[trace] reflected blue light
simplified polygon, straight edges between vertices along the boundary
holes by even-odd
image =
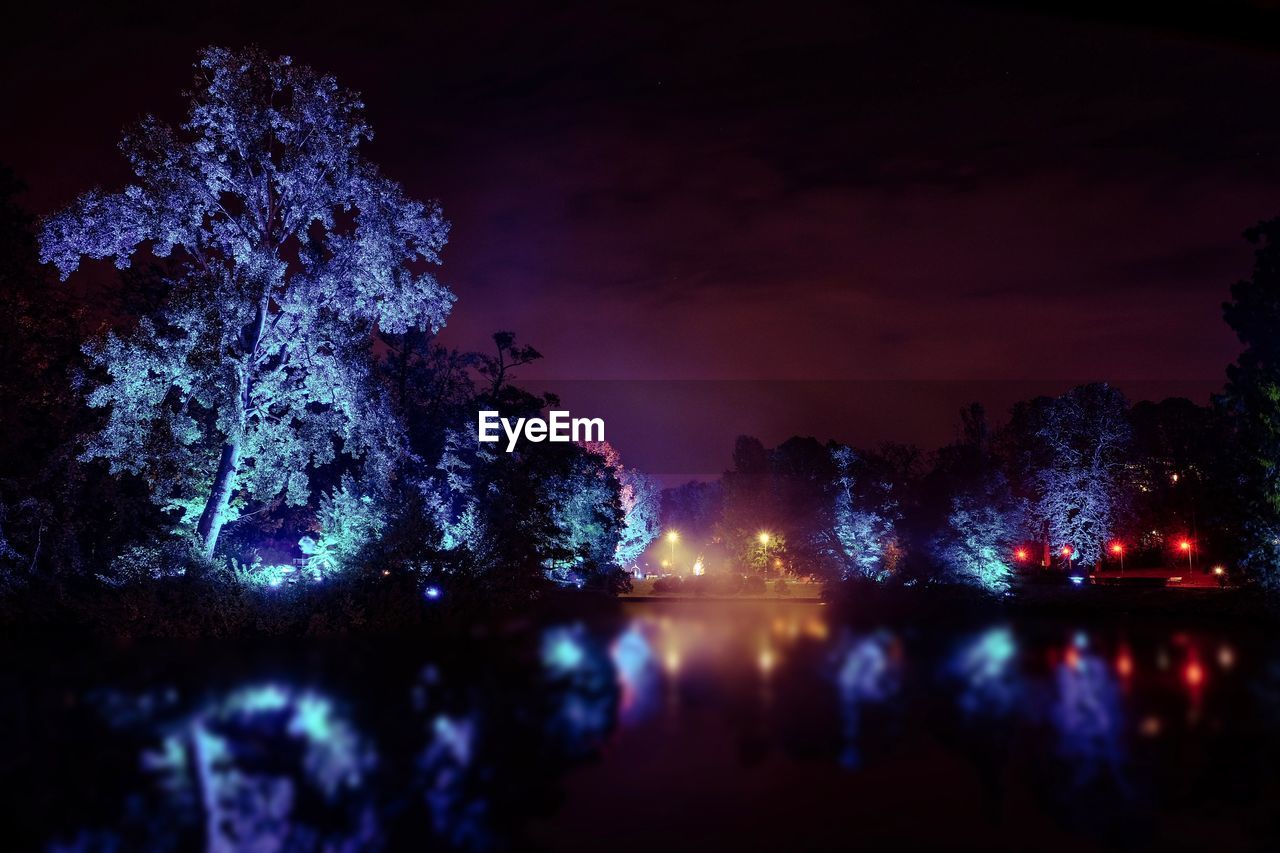
[[[1003,716],[1012,710],[1021,694],[1020,673],[1016,670],[1017,644],[1013,632],[1007,627],[997,627],[983,632],[963,646],[952,659],[950,667],[952,674],[962,682],[958,700],[961,710],[967,715]]]
[[[616,668],[621,689],[621,712],[624,720],[633,721],[643,717],[656,703],[660,683],[656,659],[649,642],[637,623],[632,623],[615,641],[611,649],[611,657]]]
[[[171,727],[156,748],[143,752],[139,764],[176,803],[197,803],[204,828],[204,847],[213,850],[290,848],[311,839],[325,847],[357,847],[368,841],[373,826],[354,816],[369,795],[362,787],[365,775],[376,761],[370,742],[338,713],[330,697],[274,682],[240,688],[212,699],[203,708]],[[316,826],[296,811],[298,802],[318,798],[339,815],[352,815],[353,823]]]
[[[583,631],[581,626],[551,628],[543,633],[541,648],[541,657],[544,667],[555,675],[562,675],[571,672],[581,666],[585,657],[582,636]]]
[[[1074,650],[1057,666],[1056,677],[1057,695],[1053,713],[1053,720],[1058,733],[1059,752],[1074,767],[1077,783],[1083,784],[1104,776],[1118,781],[1123,754],[1121,737],[1123,721],[1120,693],[1110,667],[1097,655]]]
[[[474,736],[474,722],[463,718],[457,719],[444,715],[437,715],[432,726],[435,741],[440,747],[448,751],[454,761],[464,766],[470,764],[472,751],[472,743]]]
[[[846,767],[858,767],[862,761],[859,743],[865,707],[883,703],[896,695],[900,686],[898,662],[893,652],[897,640],[888,632],[880,631],[851,641],[841,658],[836,675],[843,723],[844,747],[840,760]]]
[[[435,585],[425,587],[424,592],[424,597],[431,600],[435,600],[441,598],[441,590]]]

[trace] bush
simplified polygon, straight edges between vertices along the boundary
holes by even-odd
[[[742,594],[747,595],[764,595],[767,591],[767,585],[765,579],[759,575],[751,575],[745,579],[742,589]]]
[[[786,579],[778,578],[774,584],[774,593],[779,596],[786,596],[790,594]]]
[[[741,593],[745,579],[744,577],[735,573],[727,573],[725,574],[719,574],[714,576],[713,587],[718,594],[727,595],[733,595]]]
[[[663,576],[654,581],[653,588],[653,593],[676,593],[682,591],[683,585],[683,579],[678,576]]]

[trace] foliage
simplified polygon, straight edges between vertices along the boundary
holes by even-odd
[[[1039,398],[1016,406],[1005,438],[1023,497],[1029,501],[1033,523],[1049,548],[1071,547],[1074,559],[1086,565],[1100,561],[1106,541],[1112,536],[1118,521],[1128,513],[1133,494],[1126,467],[1131,456],[1132,434],[1124,395],[1104,382],[1076,387],[1057,398]]]
[[[1006,592],[1014,573],[1010,561],[1020,527],[1021,517],[1011,506],[1012,502],[1002,477],[993,477],[991,484],[981,493],[956,495],[945,529],[934,542],[934,552],[946,575],[952,579],[977,586],[989,592]]]
[[[88,350],[90,362],[108,377],[88,395],[91,406],[110,409],[108,425],[91,441],[85,456],[109,459],[113,470],[145,475],[161,502],[206,496],[197,529],[206,553],[212,553],[222,526],[248,500],[305,504],[310,494],[306,470],[332,462],[337,451],[364,459],[370,477],[386,480],[400,438],[383,396],[369,380],[370,336],[375,325],[392,333],[442,325],[454,297],[419,266],[437,263],[448,231],[438,208],[413,201],[357,152],[371,134],[360,99],[330,78],[253,48],[238,52],[213,47],[201,52],[186,121],[175,128],[149,116],[125,136],[122,147],[138,180],[117,194],[90,193],[44,223],[41,257],[68,276],[83,258],[112,258],[123,269],[142,246],[174,263],[163,307],[125,336],[112,333]]]
[[[322,496],[316,519],[319,535],[303,537],[298,544],[307,560],[307,569],[320,579],[342,567],[354,564],[359,554],[378,539],[386,525],[386,508],[371,495],[360,492],[350,475],[344,475],[339,488]]]
[[[836,467],[834,519],[834,528],[845,567],[842,579],[854,574],[882,580],[890,568],[887,558],[892,551],[895,537],[894,524],[898,516],[891,484],[882,479],[872,479],[859,490],[858,457],[849,447],[837,446],[830,451]]]
[[[630,569],[659,534],[659,515],[661,503],[661,494],[654,480],[641,472],[624,465],[618,452],[607,442],[585,442],[584,447],[590,452],[602,458],[609,472],[617,482],[619,490],[618,498],[623,517],[623,523],[613,557],[613,564],[622,569]]]
[[[1255,264],[1251,277],[1232,285],[1231,300],[1224,305],[1224,317],[1244,347],[1236,362],[1227,368],[1228,382],[1222,403],[1233,418],[1237,431],[1236,445],[1244,464],[1241,480],[1245,523],[1240,531],[1244,544],[1242,556],[1245,567],[1270,585],[1280,582],[1280,547],[1277,543],[1277,533],[1280,529],[1280,218],[1264,221],[1245,232],[1245,236],[1255,247]]]

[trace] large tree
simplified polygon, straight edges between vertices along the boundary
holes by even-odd
[[[614,565],[623,570],[630,570],[658,535],[661,503],[661,493],[655,481],[644,473],[624,465],[620,455],[612,445],[605,441],[585,443],[586,449],[602,458],[606,466],[618,483],[620,505],[623,516],[623,523],[613,557]]]
[[[125,136],[121,146],[138,180],[118,193],[89,192],[43,225],[42,260],[56,264],[65,279],[85,258],[112,258],[123,269],[140,249],[173,261],[164,306],[125,336],[110,335],[90,356],[109,378],[89,394],[91,405],[110,408],[109,424],[88,446],[87,454],[149,477],[160,499],[177,501],[199,517],[194,529],[206,554],[212,554],[235,499],[307,501],[307,467],[325,464],[339,454],[384,463],[398,427],[383,409],[369,377],[370,340],[375,327],[392,334],[442,326],[454,298],[425,268],[437,264],[448,230],[438,207],[411,200],[357,150],[372,135],[359,97],[329,77],[260,51],[208,48],[199,55],[187,118],[175,128],[149,116]]]
[[[1022,479],[1029,480],[1032,511],[1048,547],[1070,549],[1073,559],[1085,564],[1097,563],[1118,519],[1126,512],[1131,495],[1124,468],[1130,457],[1132,434],[1125,399],[1120,392],[1102,382],[1077,387],[1056,398],[1038,398],[1015,412],[1011,430],[1029,430],[1029,435],[1017,443],[1027,448],[1027,460],[1022,463]]]
[[[1224,399],[1235,419],[1244,469],[1244,499],[1246,519],[1242,526],[1245,542],[1244,563],[1258,575],[1274,583],[1280,574],[1280,218],[1263,222],[1245,232],[1246,238],[1256,246],[1254,271],[1249,279],[1237,282],[1231,289],[1232,300],[1224,305],[1224,317],[1245,348],[1234,364],[1228,367],[1228,383]]]

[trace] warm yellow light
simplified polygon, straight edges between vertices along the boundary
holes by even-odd
[[[761,531],[758,535],[758,541],[763,545],[768,545],[771,539],[769,532]]]
[[[676,530],[671,530],[667,532],[666,537],[667,541],[673,543],[679,541],[679,534]]]
[[[1215,566],[1212,571],[1216,575],[1223,575],[1225,572],[1225,568],[1222,566]]]
[[[693,574],[696,576],[702,576],[705,572],[703,561],[699,557],[693,565]]]
[[[758,657],[758,665],[763,674],[767,674],[773,669],[775,662],[775,658],[772,650],[766,647],[761,650]]]

